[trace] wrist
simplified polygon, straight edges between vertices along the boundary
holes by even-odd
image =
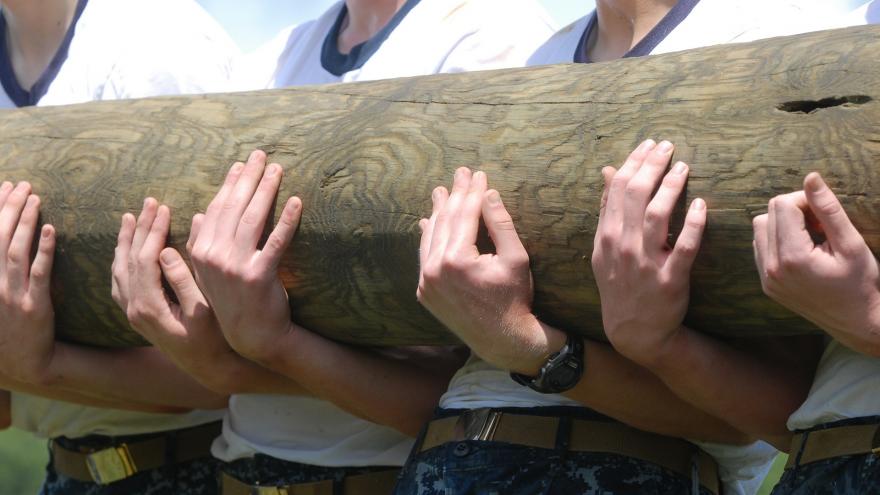
[[[558,352],[566,345],[567,336],[564,332],[543,323],[533,314],[529,313],[511,332],[505,332],[500,335],[511,336],[504,346],[494,345],[490,357],[487,361],[496,366],[509,371],[528,376],[537,376],[550,356]]]
[[[654,344],[645,352],[640,353],[636,357],[625,356],[640,365],[654,372],[659,375],[673,371],[678,369],[685,360],[684,358],[688,355],[689,341],[691,330],[683,326],[679,326],[677,330],[669,334],[664,338]]]

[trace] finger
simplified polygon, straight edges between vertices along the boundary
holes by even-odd
[[[216,242],[232,245],[232,241],[243,215],[251,201],[264,173],[266,162],[266,154],[260,150],[256,150],[251,153],[243,170],[232,191],[223,205],[215,224],[213,237]]]
[[[28,286],[31,249],[39,214],[40,200],[37,195],[30,195],[27,199],[14,234],[9,246],[7,256],[7,273],[9,288],[15,293],[26,292]]]
[[[129,257],[135,229],[136,219],[132,214],[127,213],[122,216],[119,234],[118,235],[113,264],[111,269],[112,277],[111,285],[113,298],[124,311],[128,305],[129,295]]]
[[[199,236],[205,217],[205,215],[200,213],[193,216],[191,226],[189,237],[187,241],[186,246],[187,253],[191,255],[193,247],[195,243]]]
[[[273,163],[267,166],[261,180],[240,221],[235,234],[235,242],[240,254],[253,254],[257,247],[270,212],[274,204],[282,178],[283,171],[281,166]]]
[[[451,225],[448,249],[454,252],[469,253],[474,256],[479,255],[476,245],[484,196],[488,187],[486,173],[477,170],[472,176],[467,193],[463,196],[461,204],[457,214]]]
[[[607,204],[608,196],[614,176],[618,170],[615,167],[607,166],[602,169],[601,173],[603,178],[603,190],[600,202],[599,215],[599,223],[601,226]]]
[[[430,243],[430,232],[427,230],[430,224],[430,220],[426,218],[420,219],[418,224],[420,231],[419,259],[420,265],[420,270],[426,264]]]
[[[146,198],[144,202],[142,210],[137,220],[134,234],[129,255],[131,261],[138,256],[142,247],[148,236],[154,222],[158,208],[158,202],[153,198]],[[130,263],[129,270],[135,267]]]
[[[5,270],[9,246],[15,231],[18,225],[21,214],[30,195],[31,191],[31,187],[29,183],[25,182],[20,182],[8,195],[0,213],[0,271]]]
[[[159,254],[166,245],[170,224],[170,211],[168,207],[164,205],[159,205],[156,215],[141,249],[139,256],[141,260],[147,261],[146,265],[151,269],[154,268],[158,269],[156,262],[158,261]]]
[[[855,252],[864,248],[864,239],[850,220],[837,197],[818,173],[813,172],[807,175],[804,182],[804,189],[809,207],[813,212],[822,226],[832,251]]]
[[[756,265],[763,287],[766,287],[766,269],[765,265],[766,255],[768,248],[767,232],[768,224],[768,214],[763,214],[753,218],[753,229],[754,235],[753,246]]]
[[[775,197],[768,202],[767,225],[767,249],[765,252],[764,264],[766,273],[778,273],[778,252],[777,247],[776,224]]]
[[[223,207],[239,179],[245,166],[242,162],[236,162],[230,168],[223,184],[218,192],[209,204],[205,214],[201,229],[193,244],[193,250],[198,246],[209,247],[213,241],[214,232],[218,220],[222,215]]]
[[[170,223],[170,212],[167,206],[162,205],[157,208],[155,217],[149,228],[141,249],[133,253],[136,262],[135,271],[130,281],[132,284],[133,296],[143,295],[144,299],[150,301],[157,301],[164,300],[165,294],[161,282],[161,272],[159,264],[159,254],[165,246]]]
[[[444,186],[438,186],[432,192],[432,212],[422,236],[420,249],[423,257],[422,267],[430,256],[436,225],[436,221],[438,216],[442,210],[448,197],[448,192]]]
[[[160,254],[160,263],[162,272],[176,296],[183,313],[190,316],[196,314],[200,306],[208,306],[207,300],[199,288],[191,271],[178,251],[172,248],[164,248]]]
[[[35,298],[43,298],[48,297],[49,293],[56,241],[56,235],[53,225],[44,225],[42,229],[35,258],[31,268],[29,289]]]
[[[299,197],[291,197],[286,203],[278,222],[266,242],[259,255],[257,269],[267,271],[276,272],[283,256],[291,242],[297,229],[301,219],[302,209],[302,203]]]
[[[663,141],[648,153],[642,165],[626,186],[623,207],[623,230],[622,243],[639,243],[643,241],[646,209],[657,186],[667,168],[673,152],[673,145],[667,141]]]
[[[524,246],[518,235],[511,216],[503,204],[499,193],[494,190],[489,190],[483,195],[482,212],[488,232],[495,246],[497,255],[501,260],[513,264],[524,262],[528,264],[528,255]]]
[[[5,181],[0,185],[0,209],[1,211],[8,197],[13,190],[14,186],[11,182]]]
[[[797,263],[809,256],[815,245],[806,227],[805,212],[808,208],[806,196],[802,190],[784,195],[775,198],[774,212],[775,216],[776,244],[778,252],[778,258],[780,262]]]
[[[610,186],[606,203],[606,223],[612,225],[622,225],[623,221],[625,193],[628,184],[631,179],[639,170],[647,156],[657,145],[654,141],[649,139],[640,144],[628,157],[624,163],[614,176]]]
[[[689,277],[691,269],[699,251],[707,218],[707,211],[706,204],[702,199],[698,198],[692,202],[685,219],[685,225],[676,242],[668,261],[671,270],[674,276]]]
[[[438,213],[435,221],[434,230],[431,242],[431,257],[442,256],[450,239],[453,225],[461,204],[469,189],[472,173],[468,168],[462,167],[455,172],[452,190],[449,195],[445,200],[441,209]]]
[[[651,250],[665,250],[668,246],[668,230],[671,217],[680,196],[686,185],[689,169],[685,163],[677,162],[663,180],[659,189],[646,208],[644,222],[644,242],[646,247]]]

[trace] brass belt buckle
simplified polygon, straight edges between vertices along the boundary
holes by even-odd
[[[132,458],[129,450],[127,444],[121,444],[120,446],[108,448],[91,453],[86,458],[86,462],[89,472],[96,483],[100,485],[106,485],[126,478],[137,472],[136,466]]]
[[[469,410],[460,415],[454,428],[454,433],[457,438],[465,440],[476,440],[489,441],[493,440],[502,413],[488,408],[481,408],[479,409]]]

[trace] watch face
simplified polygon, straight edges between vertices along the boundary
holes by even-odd
[[[581,373],[580,367],[574,362],[567,362],[562,365],[552,370],[552,373],[549,379],[550,384],[553,389],[560,389],[567,390],[577,383],[580,377]]]

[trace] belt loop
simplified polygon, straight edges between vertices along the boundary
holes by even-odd
[[[811,432],[808,430],[803,433],[800,445],[796,454],[795,460],[793,468],[797,470],[800,466],[802,456],[805,450],[805,447],[808,441],[809,436]]]
[[[876,455],[880,456],[880,424],[875,429],[871,445],[872,453]]]
[[[332,484],[332,489],[333,495],[344,495],[344,478],[341,480],[333,479]],[[348,475],[348,473],[345,473],[346,478]]]
[[[174,430],[175,431],[170,431],[165,434],[164,451],[165,465],[170,466],[176,464],[178,455],[177,454],[179,438],[178,437],[178,431]]]
[[[571,417],[567,416],[560,416],[558,422],[555,441],[555,449],[558,451],[568,451],[570,446],[572,427],[573,421]]]

